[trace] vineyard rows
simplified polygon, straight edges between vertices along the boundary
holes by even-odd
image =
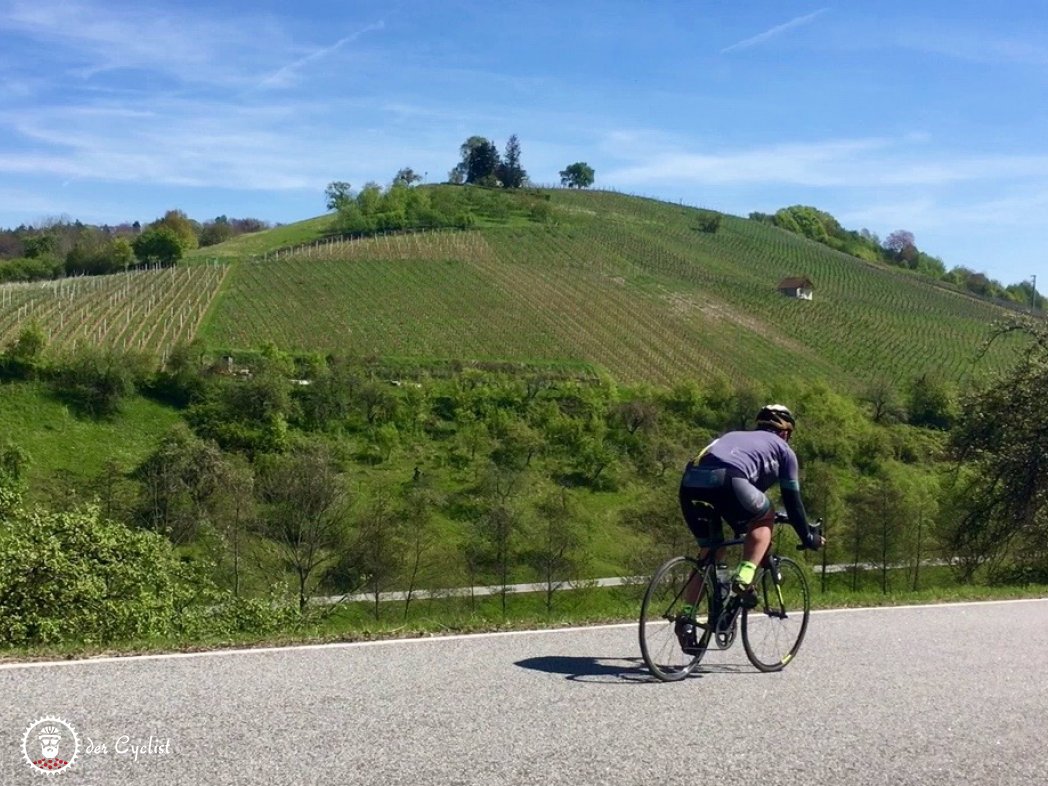
[[[212,345],[247,348],[269,339],[289,349],[345,352],[404,358],[528,361],[576,361],[602,366],[622,381],[664,383],[719,374],[734,380],[768,382],[798,377],[822,378],[851,387],[882,376],[901,382],[932,370],[958,381],[973,371],[973,361],[1000,310],[897,271],[872,265],[757,222],[726,216],[716,234],[698,232],[694,209],[614,195],[560,192],[554,194],[554,206],[565,207],[559,227],[523,226],[387,235],[355,240],[329,240],[235,266],[201,333]],[[775,287],[783,277],[804,274],[815,281],[815,301],[801,302],[781,296]],[[1014,348],[1000,341],[976,370],[999,369],[1009,362]]]
[[[27,325],[36,324],[44,331],[50,347],[70,347],[82,342],[145,352],[163,357],[176,342],[193,338],[228,270],[223,264],[133,271],[105,276],[79,277],[24,284],[0,285],[0,343],[10,343]]]

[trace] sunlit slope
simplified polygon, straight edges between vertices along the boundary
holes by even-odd
[[[698,232],[693,209],[612,194],[556,192],[552,195],[561,215],[558,226],[527,225],[356,240],[260,262],[236,262],[201,329],[201,336],[214,346],[252,348],[269,339],[288,349],[347,352],[400,358],[580,362],[603,367],[622,381],[667,383],[716,371],[737,380],[805,375],[847,385],[880,376],[901,380],[932,370],[957,380],[969,373],[991,322],[1005,313],[995,306],[941,288],[904,272],[872,266],[763,224],[726,216],[716,234]],[[787,275],[807,275],[815,282],[815,301],[803,303],[778,294],[776,284]],[[1009,347],[994,347],[978,369],[999,367],[1009,360]]]

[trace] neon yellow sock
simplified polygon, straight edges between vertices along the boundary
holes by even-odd
[[[748,561],[743,561],[737,566],[734,577],[741,584],[745,586],[750,585],[753,581],[757,566],[753,563]]]

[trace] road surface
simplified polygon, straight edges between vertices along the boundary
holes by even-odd
[[[674,685],[652,682],[639,660],[633,625],[261,651],[0,667],[0,784],[106,785],[407,784],[411,786],[527,784],[676,784],[846,786],[854,784],[1002,786],[1048,783],[1048,600],[815,613],[799,657],[779,674],[759,674],[750,667],[740,646],[710,655],[699,674]],[[22,757],[23,731],[47,715],[62,719],[77,731],[81,747],[71,767],[50,776],[34,772]],[[26,746],[39,759],[38,723]]]

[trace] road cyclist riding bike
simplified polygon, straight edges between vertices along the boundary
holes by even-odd
[[[642,607],[641,648],[648,664],[660,679],[679,679],[695,667],[714,635],[718,646],[726,649],[734,640],[739,611],[743,612],[744,644],[752,662],[764,671],[783,667],[799,646],[807,621],[810,600],[803,572],[794,561],[776,556],[770,549],[775,521],[789,521],[798,534],[802,549],[819,550],[826,542],[820,527],[809,524],[800,495],[798,458],[789,444],[797,422],[787,406],[773,404],[761,408],[756,417],[756,431],[730,431],[709,444],[686,465],[678,492],[684,519],[701,548],[699,558],[677,557],[664,564],[651,582]],[[748,614],[781,621],[802,616],[802,625],[787,651],[770,663],[755,655],[745,634]],[[655,653],[654,627],[658,618],[671,622],[678,649],[691,659],[674,668],[665,668]],[[725,546],[742,545],[742,556],[730,579],[723,563]],[[777,481],[787,514],[776,514],[766,492]],[[737,539],[724,541],[721,520],[728,521]]]

